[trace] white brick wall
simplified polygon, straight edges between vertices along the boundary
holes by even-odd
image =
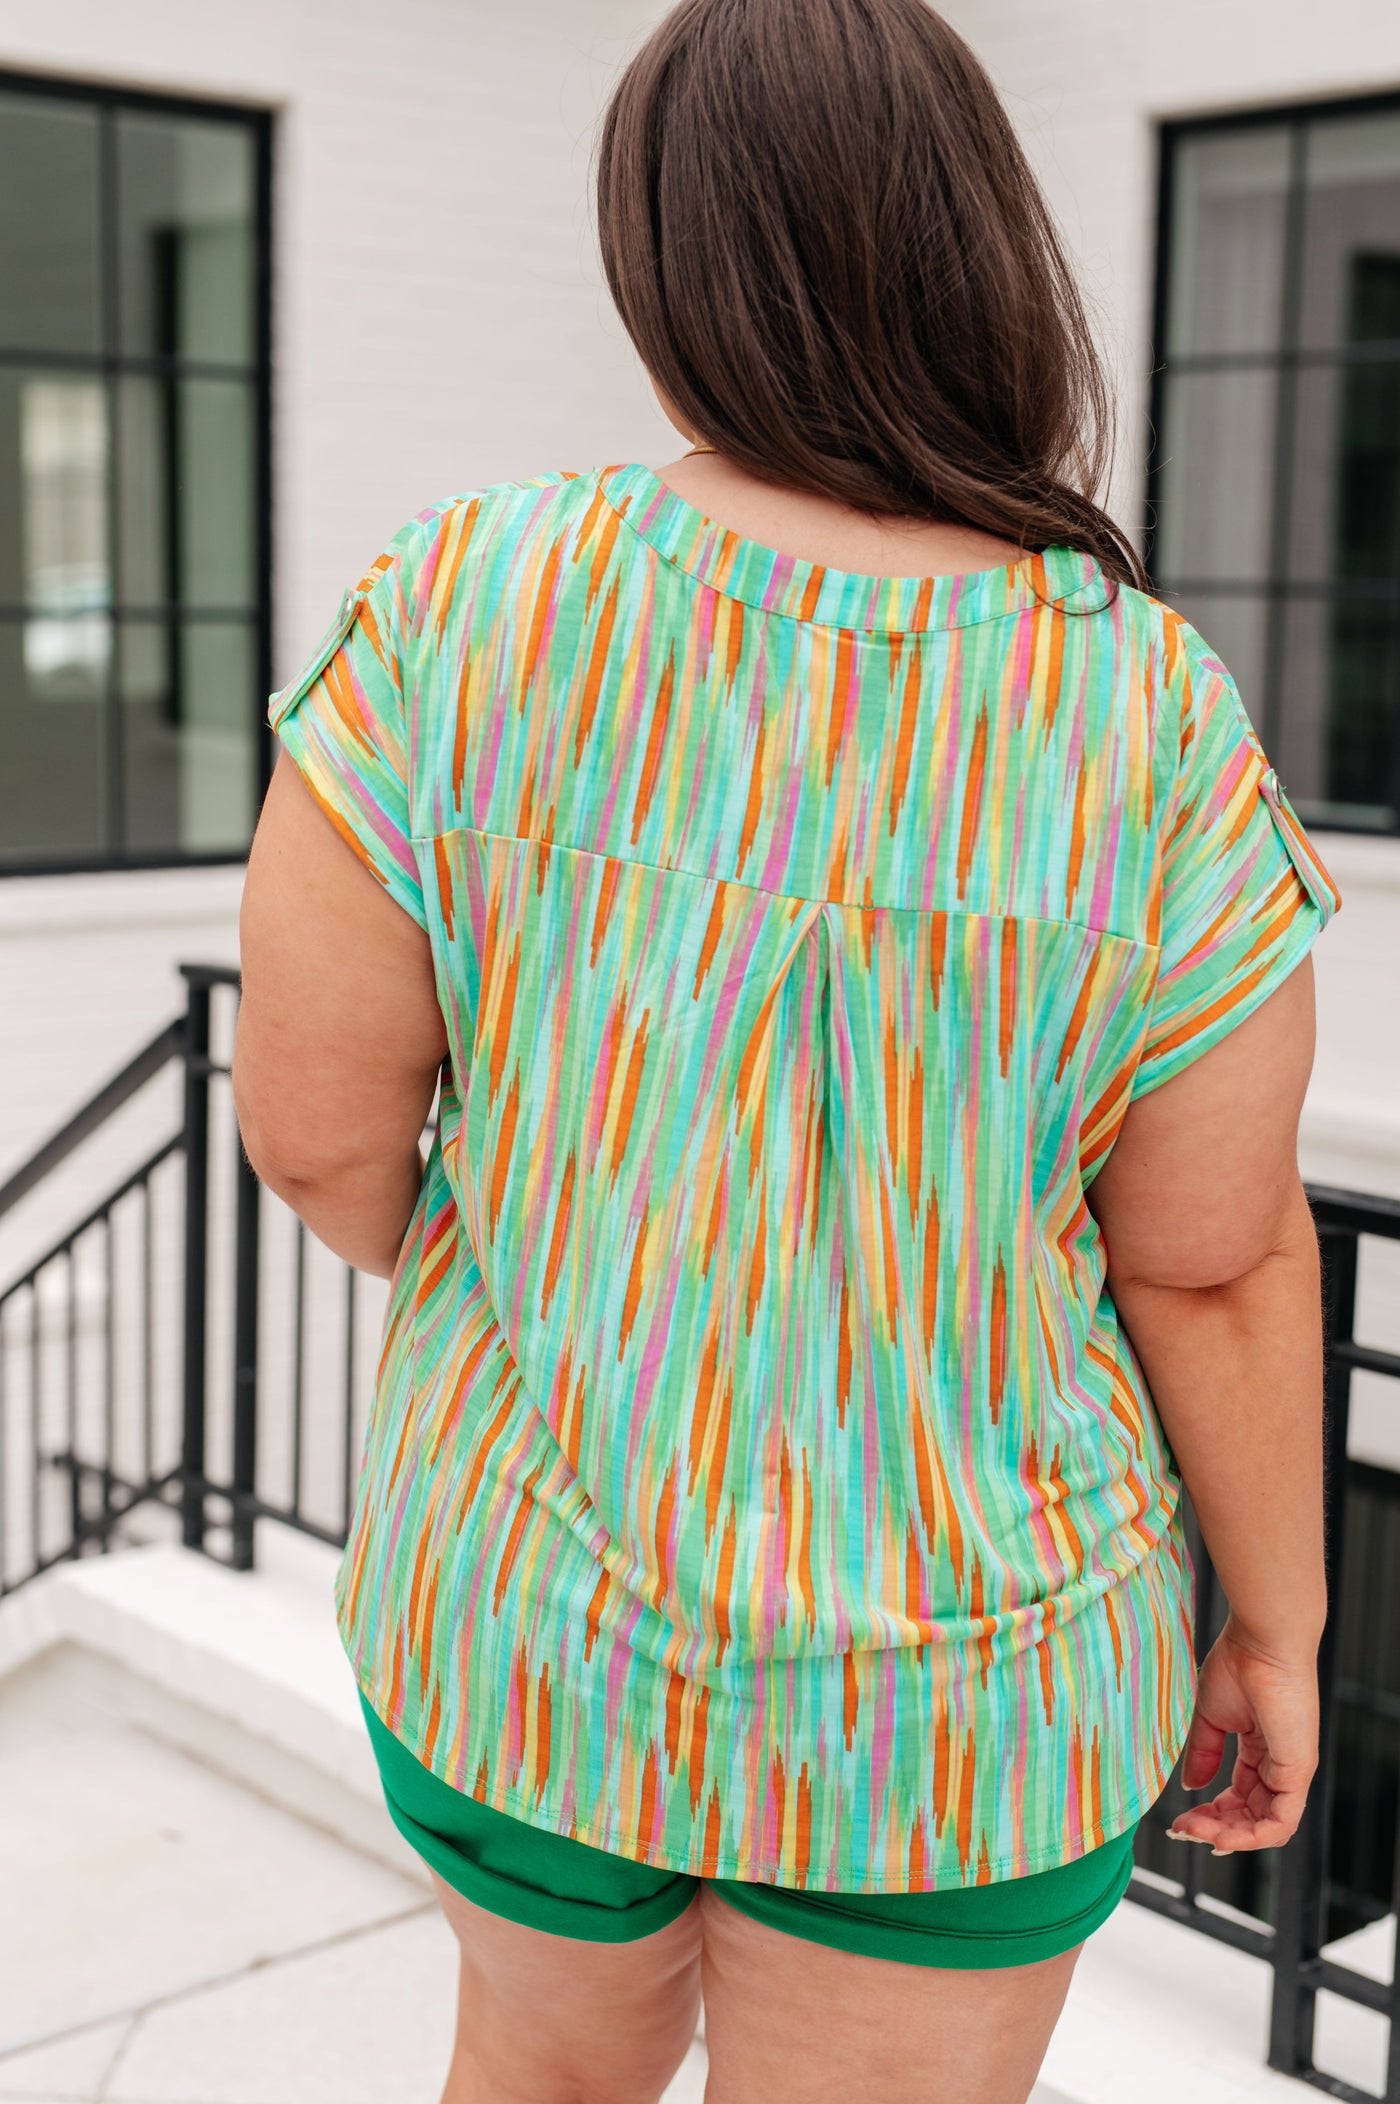
[[[328,622],[341,593],[407,516],[443,493],[503,478],[651,453],[668,439],[613,315],[593,255],[586,195],[592,125],[617,63],[661,8],[640,0],[397,0],[391,11],[363,0],[227,0],[219,7],[191,7],[182,0],[68,0],[61,9],[0,0],[0,65],[258,103],[278,112],[275,185],[276,555],[279,666],[288,672]]]

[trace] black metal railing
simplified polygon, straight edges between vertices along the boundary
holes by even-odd
[[[1216,1859],[1188,1847],[1176,1881],[1161,1876],[1170,1853],[1160,1833],[1189,1800],[1175,1781],[1148,1817],[1129,1897],[1143,1905],[1267,1961],[1273,1972],[1268,2065],[1354,2104],[1400,2101],[1400,1971],[1387,1983],[1323,1953],[1337,1937],[1395,1913],[1400,1893],[1400,1863],[1396,1857],[1396,1813],[1400,1798],[1400,1671],[1396,1587],[1400,1572],[1400,1476],[1348,1458],[1353,1381],[1358,1372],[1400,1381],[1400,1354],[1366,1346],[1355,1337],[1361,1255],[1368,1242],[1400,1244],[1400,1201],[1311,1186],[1308,1192],[1322,1248],[1325,1352],[1324,1456],[1329,1614],[1319,1656],[1322,1733],[1319,1766],[1301,1827],[1288,1847],[1259,1856]],[[1390,2019],[1386,2087],[1376,2094],[1316,2067],[1314,2059],[1316,2000],[1324,1990]],[[1193,1519],[1188,1521],[1197,1580],[1197,1650],[1202,1656],[1223,1623],[1226,1605]],[[1387,1846],[1345,1847],[1358,1814],[1373,1843],[1383,1829]],[[1348,1875],[1334,1875],[1341,1856]]]
[[[51,1185],[162,1076],[180,1083],[175,1123],[145,1136],[109,1190],[0,1293],[0,1597],[53,1565],[159,1529],[242,1570],[253,1566],[257,1524],[265,1519],[338,1546],[348,1530],[384,1288],[330,1256],[256,1180],[241,1149],[227,1084],[239,975],[227,967],[185,965],[186,1013],[168,1025],[0,1189],[0,1221]],[[1400,1244],[1400,1202],[1314,1186],[1308,1191],[1324,1255],[1329,1619],[1319,1662],[1324,1727],[1320,1765],[1302,1828],[1286,1850],[1221,1859],[1166,1844],[1162,1830],[1188,1800],[1175,1780],[1141,1827],[1132,1900],[1266,1961],[1273,1974],[1269,2064],[1339,2098],[1400,2104],[1400,1989],[1324,1952],[1339,1937],[1396,1912],[1400,1865],[1400,1473],[1348,1457],[1354,1377],[1400,1380],[1400,1355],[1357,1341],[1358,1284],[1364,1259]],[[1368,2092],[1314,2066],[1315,1998],[1325,1990],[1392,2020],[1384,2091]],[[1202,1656],[1223,1622],[1225,1605],[1191,1514],[1186,1516],[1197,1570],[1197,1648]]]
[[[117,1526],[139,1504],[168,1495],[179,1469],[158,1464],[154,1412],[158,1381],[155,1363],[156,1319],[152,1296],[156,1212],[168,1180],[161,1173],[184,1148],[182,1131],[163,1137],[97,1206],[89,1208],[0,1294],[0,1595],[92,1544],[109,1547]],[[19,1204],[185,1050],[185,1023],[178,1018],[161,1031],[0,1189],[0,1217]],[[118,1446],[118,1236],[135,1214],[139,1367],[132,1383],[137,1402],[134,1461],[127,1472],[113,1466]]]
[[[75,1176],[83,1151],[165,1083],[166,1102],[147,1105],[130,1166],[0,1292],[0,1597],[59,1563],[125,1540],[169,1534],[242,1570],[252,1567],[256,1522],[265,1518],[337,1546],[347,1533],[384,1285],[335,1260],[256,1179],[240,1146],[227,1081],[239,975],[229,967],[185,965],[186,1011],[161,1031],[0,1188],[0,1223],[61,1175]]]

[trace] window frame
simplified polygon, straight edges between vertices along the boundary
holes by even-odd
[[[257,692],[248,698],[255,712],[253,822],[271,777],[272,741],[262,700],[271,690],[273,633],[272,270],[274,112],[264,106],[198,95],[185,95],[0,67],[0,93],[92,107],[98,111],[98,289],[102,342],[94,352],[0,347],[0,366],[100,378],[107,398],[109,443],[105,497],[114,590],[109,615],[112,637],[102,702],[104,819],[110,841],[122,840],[123,756],[117,639],[126,615],[115,589],[120,466],[116,389],[122,376],[237,378],[251,387],[253,428],[251,506],[253,525],[253,594],[246,620],[252,633]],[[238,126],[250,139],[253,163],[252,358],[241,366],[121,350],[118,337],[118,231],[116,183],[116,117],[127,112]],[[105,852],[11,858],[0,841],[0,879],[149,869],[236,865],[247,861],[248,846],[204,850],[110,847]],[[0,616],[21,620],[27,612],[21,603],[0,604]]]
[[[1311,122],[1400,113],[1400,89],[1345,96],[1322,96],[1159,120],[1156,125],[1155,248],[1151,304],[1151,355],[1142,552],[1153,592],[1164,591],[1155,570],[1157,524],[1168,456],[1164,434],[1167,379],[1181,372],[1267,371],[1276,374],[1268,572],[1247,589],[1266,601],[1263,670],[1255,709],[1256,729],[1267,750],[1276,741],[1289,595],[1301,593],[1336,605],[1348,596],[1334,581],[1326,587],[1299,583],[1286,575],[1292,519],[1294,447],[1299,376],[1309,369],[1400,361],[1400,341],[1310,348],[1299,343],[1304,226],[1306,203],[1305,126]],[[1280,325],[1271,351],[1167,353],[1176,149],[1186,139],[1282,126],[1288,129],[1289,171],[1285,196]],[[1318,829],[1389,839],[1400,838],[1400,698],[1398,694],[1391,801],[1398,814],[1395,825],[1379,824],[1362,815],[1349,821],[1344,804],[1331,807],[1326,821],[1309,821]],[[1212,580],[1175,580],[1173,591],[1240,590],[1243,586],[1212,586]],[[1399,579],[1374,598],[1400,612]]]

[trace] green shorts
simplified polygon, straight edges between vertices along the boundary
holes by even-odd
[[[391,1817],[411,1846],[450,1887],[488,1911],[541,1931],[587,1941],[628,1942],[655,1932],[685,1911],[702,1879],[604,1851],[488,1807],[437,1778],[393,1734],[361,1697]],[[1134,1827],[1073,1861],[1043,1872],[970,1888],[892,1893],[829,1892],[729,1879],[705,1879],[725,1901],[777,1930],[852,1953],[935,1967],[990,1968],[1026,1964],[1054,1956],[1077,1945],[1113,1911],[1132,1873]]]

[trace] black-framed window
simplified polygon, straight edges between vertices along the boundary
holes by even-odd
[[[1400,830],[1400,96],[1166,124],[1162,129],[1148,559],[1158,591],[1185,614],[1232,669],[1252,719],[1300,812],[1310,823],[1384,832]]]
[[[245,854],[268,761],[263,711],[270,682],[269,507],[269,118],[265,112],[0,73],[0,821],[0,873],[222,860]]]

